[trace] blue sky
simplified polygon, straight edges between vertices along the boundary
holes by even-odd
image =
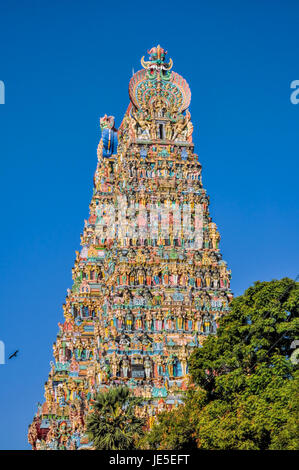
[[[87,0],[15,1],[0,2],[0,78],[6,86],[6,104],[0,106],[1,203],[2,208],[0,273],[1,292],[0,340],[6,343],[6,357],[16,349],[20,349],[20,356],[0,366],[0,449],[28,449],[26,433],[36,409],[36,402],[42,400],[44,383],[47,378],[58,321],[62,321],[62,308],[67,288],[71,286],[71,271],[91,196],[93,176],[96,165],[96,148],[100,137],[99,118],[105,114],[114,115],[118,126],[128,104],[128,83],[133,70],[141,69],[140,58],[151,47],[158,44],[167,49],[174,62],[174,70],[186,78],[192,90],[191,109],[196,149],[203,167],[203,183],[211,198],[211,213],[220,230],[222,254],[232,271],[232,289],[237,296],[256,280],[269,280],[286,276],[295,278],[299,271],[297,243],[298,237],[298,162],[299,106],[290,103],[290,83],[299,78],[298,56],[299,32],[299,5],[297,1],[260,0],[168,1],[153,5],[148,2],[104,2]]]

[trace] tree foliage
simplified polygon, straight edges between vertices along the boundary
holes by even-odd
[[[89,415],[87,419],[87,434],[93,445],[96,450],[128,450],[134,448],[136,438],[141,436],[143,432],[144,420],[136,416],[135,410],[137,406],[141,404],[139,399],[131,396],[128,387],[118,387],[114,388],[110,388],[107,392],[99,393],[96,398],[93,411]]]
[[[298,434],[298,366],[290,360],[293,341],[298,338],[299,328],[299,284],[290,279],[285,278],[279,281],[257,282],[243,294],[232,301],[229,313],[222,317],[216,335],[208,337],[201,348],[197,349],[191,356],[189,363],[189,371],[196,387],[186,395],[185,404],[170,412],[161,414],[158,421],[142,442],[143,447],[158,449],[184,449],[195,445],[201,449],[299,449]]]

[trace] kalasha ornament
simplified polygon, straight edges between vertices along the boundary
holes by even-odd
[[[73,286],[68,291],[63,310],[65,322],[58,324],[59,331],[53,347],[54,358],[45,388],[45,402],[38,405],[38,410],[29,429],[28,438],[33,449],[84,449],[93,447],[85,433],[85,417],[93,409],[93,401],[97,393],[119,385],[127,385],[135,395],[144,398],[144,406],[137,411],[147,418],[150,427],[157,414],[182,402],[182,396],[188,385],[188,358],[195,347],[200,347],[208,334],[215,334],[219,317],[228,310],[231,298],[230,281],[231,274],[221,256],[219,249],[219,233],[209,214],[209,199],[201,181],[201,166],[195,153],[192,139],[193,127],[189,110],[191,94],[187,81],[172,70],[172,60],[166,61],[167,52],[158,45],[149,51],[149,61],[141,60],[143,69],[134,74],[129,83],[130,103],[118,131],[115,126],[114,117],[105,115],[100,121],[102,135],[98,148],[98,162],[94,180],[94,191],[90,206],[90,214],[81,237],[82,251],[77,252],[73,271]]]

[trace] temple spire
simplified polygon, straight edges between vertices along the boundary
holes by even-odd
[[[77,252],[72,272],[73,284],[67,295],[63,308],[64,322],[58,323],[59,329],[53,348],[53,359],[49,376],[45,385],[45,401],[39,405],[27,438],[34,449],[84,449],[93,447],[86,434],[86,416],[93,411],[95,395],[118,385],[127,385],[133,394],[144,397],[144,407],[135,411],[146,417],[147,427],[151,427],[158,413],[182,402],[182,396],[188,385],[188,359],[194,348],[201,346],[208,335],[215,334],[219,318],[227,312],[232,295],[230,289],[230,271],[222,258],[219,245],[220,237],[218,230],[209,213],[209,198],[202,184],[201,169],[192,139],[193,127],[189,110],[191,92],[185,79],[174,71],[172,60],[166,61],[167,52],[159,45],[148,50],[149,60],[141,59],[142,69],[133,74],[129,84],[129,104],[120,126],[116,126],[114,117],[106,115],[100,119],[101,135],[98,151],[98,161],[94,179],[94,191],[89,207],[90,212],[81,236],[81,249]]]

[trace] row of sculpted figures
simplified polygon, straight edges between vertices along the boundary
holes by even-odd
[[[134,314],[130,311],[119,311],[114,313],[114,317],[110,319],[103,317],[101,321],[102,337],[109,337],[111,333],[111,329],[118,332],[124,331],[129,332],[135,331],[158,332],[173,332],[180,331],[204,333],[213,333],[216,331],[218,315],[221,313],[217,310],[208,312],[190,312],[186,313],[179,311],[163,313],[162,311],[148,311],[145,313],[138,313]]]
[[[127,162],[126,169],[127,173],[125,175],[130,178],[144,179],[145,178],[173,178],[181,180],[182,179],[200,181],[201,171],[200,166],[195,164],[185,164],[179,163],[175,164],[171,161],[165,161],[160,164],[157,162],[148,162],[144,163],[136,162]]]
[[[226,271],[219,272],[217,269],[195,269],[194,266],[178,265],[175,264],[172,268],[157,266],[159,267],[135,268],[130,268],[130,266],[121,266],[116,273],[116,285],[120,287],[125,286],[148,286],[146,287],[156,286],[185,287],[190,286],[196,288],[228,289],[230,285],[230,273]]]
[[[137,380],[149,380],[157,378],[168,378],[184,377],[188,373],[187,356],[186,350],[182,349],[182,351],[177,354],[172,353],[165,355],[162,354],[154,356],[145,355],[144,357],[139,356],[136,362],[136,356],[133,358],[127,355],[121,356],[115,353],[108,355],[108,354],[100,360],[98,371],[98,383],[100,384],[109,382],[110,379],[121,378],[125,379],[134,378]]]

